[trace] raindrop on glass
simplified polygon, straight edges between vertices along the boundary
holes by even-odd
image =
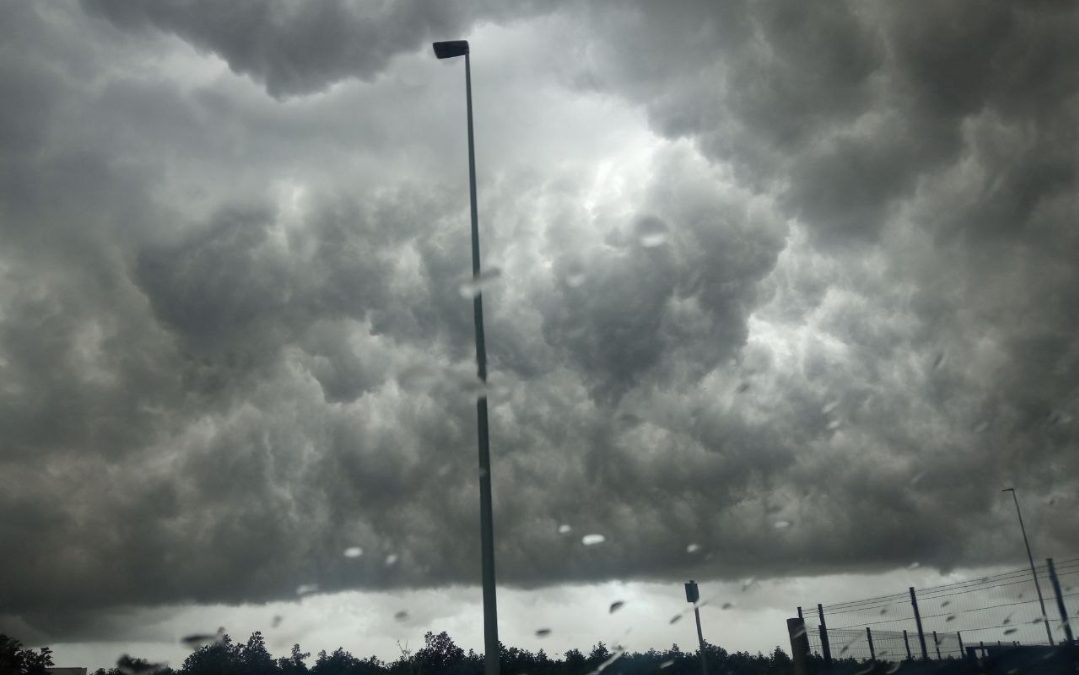
[[[466,299],[471,299],[478,296],[496,280],[501,277],[501,270],[497,267],[490,267],[486,271],[482,271],[479,275],[470,277],[459,284],[458,291],[461,296]]]
[[[728,602],[726,602],[721,605],[721,609],[724,610],[728,610],[733,608],[735,604]]]
[[[892,675],[898,671],[902,665],[902,662],[895,662],[888,667],[886,671],[886,675]]]
[[[395,565],[398,561],[399,557],[396,553],[392,553],[387,555],[384,562],[385,566],[389,567]]]
[[[932,366],[934,370],[938,369],[945,363],[946,357],[945,352],[939,352],[935,358]]]
[[[675,615],[669,620],[669,624],[673,624],[677,623],[681,619],[683,615],[680,613]]]
[[[755,577],[750,577],[742,581],[741,586],[741,591],[745,591],[754,585],[756,581]]]
[[[164,663],[152,663],[148,662],[143,659],[137,659],[124,654],[117,661],[116,665],[118,670],[126,675],[150,675],[159,671],[165,668],[168,665]]]
[[[582,544],[586,546],[591,546],[599,544],[605,542],[605,537],[601,534],[587,534],[582,537]]]
[[[885,609],[881,609],[879,613],[880,615],[884,615],[888,612],[887,608],[883,608]]]
[[[283,621],[283,615],[274,615],[271,622],[271,627],[276,628],[280,626]]]
[[[746,393],[750,388],[750,383],[743,381],[738,385],[736,389],[736,393],[741,394]]]
[[[400,610],[394,614],[394,619],[400,622],[406,621],[409,617],[409,613],[405,610]]]
[[[805,635],[806,629],[804,625],[796,629],[792,636],[795,640]]]
[[[699,552],[701,550],[701,546],[696,543],[692,543],[686,546],[686,552],[692,554]]]
[[[557,530],[559,534],[567,534],[572,531],[572,527],[568,524],[560,524]]]
[[[661,669],[665,669],[669,667],[674,664],[674,660],[673,659],[669,659],[659,664],[659,668]]]
[[[821,408],[822,414],[827,415],[834,411],[839,405],[839,400],[832,400],[827,403]]]
[[[357,558],[363,555],[363,549],[360,547],[349,547],[344,550],[343,555],[348,558]]]
[[[298,596],[302,596],[317,592],[318,590],[318,584],[303,584],[298,586],[295,592]]]
[[[643,247],[648,248],[653,248],[661,246],[666,243],[669,235],[669,229],[665,223],[660,219],[654,216],[647,216],[638,220],[636,226],[636,233],[638,240]]]
[[[1031,624],[1038,624],[1042,622],[1043,618],[1041,617],[1036,617],[1032,620]]]
[[[910,481],[910,485],[913,486],[917,485],[921,480],[925,477],[926,473],[925,471],[921,471],[913,476]]]
[[[952,614],[954,615],[949,615],[945,618],[945,622],[950,622],[956,619],[956,615]]]
[[[625,605],[624,601],[614,601],[609,607],[609,613],[613,614],[614,613],[619,610]]]
[[[827,430],[832,431],[839,429],[841,425],[841,421],[837,419],[832,419],[826,426]]]
[[[908,565],[908,569],[912,569],[910,570],[916,569],[920,567],[920,563],[916,561],[914,562],[913,562]]]
[[[989,427],[989,422],[984,420],[979,422],[972,428],[975,433],[982,433],[986,431]]]
[[[224,627],[219,627],[216,633],[212,634],[191,634],[181,638],[181,643],[191,649],[197,649],[204,646],[222,643],[225,633]]]
[[[1009,628],[1003,631],[1004,635],[1010,635],[1015,633],[1019,630],[1018,629],[1013,627],[1014,628]]]
[[[947,600],[946,600],[941,603],[941,608],[949,606],[951,601]]]
[[[535,635],[541,638],[549,636],[552,632],[550,628],[540,628],[535,631]]]
[[[777,520],[773,522],[773,527],[778,530],[784,530],[790,528],[792,524],[790,521],[784,520]]]

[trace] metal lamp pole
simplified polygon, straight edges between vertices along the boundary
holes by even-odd
[[[485,675],[500,675],[495,573],[492,496],[491,485],[487,396],[484,388],[477,399],[481,534],[482,581],[483,597],[485,660]],[[477,197],[473,129],[469,44],[464,40],[432,43],[436,58],[442,59],[465,56],[467,125],[470,190],[472,269],[474,279],[478,279],[481,273],[477,205]],[[485,384],[487,377],[483,316],[482,293],[478,291],[474,297],[474,317],[477,369],[479,379]]]
[[[1037,577],[1034,561],[1022,517],[1020,507],[1014,487],[1010,487],[1002,490],[1002,492],[1011,492],[1016,508],[1018,519],[1026,550],[1040,606],[1042,618],[1050,645],[1055,645],[1047,617],[1043,597]]]

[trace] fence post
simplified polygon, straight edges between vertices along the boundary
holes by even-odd
[[[910,645],[908,637],[908,632],[904,628],[903,633],[903,637],[907,655],[908,660],[913,661],[913,657],[911,652]]]
[[[819,629],[822,651],[825,665],[830,667],[832,662],[830,646],[825,618],[822,605],[818,603]]]
[[[866,626],[866,633],[871,659],[871,661],[876,662],[875,650],[874,647],[871,630],[869,626]]]
[[[1067,611],[1064,602],[1059,582],[1052,557],[1047,559],[1048,572],[1056,600],[1058,609],[1060,613],[1066,639],[1069,645],[1074,644],[1074,638]]]
[[[935,645],[935,649],[938,660],[942,660],[940,649],[940,641],[937,635],[937,631],[932,631],[932,634]]]
[[[810,650],[807,632],[803,618],[800,617],[787,619],[787,626],[791,644],[793,659],[794,671],[794,675],[808,675],[808,670],[807,657]]]
[[[965,655],[965,650],[960,630],[956,632],[959,645],[959,655],[962,659]]]
[[[804,621],[803,610],[804,609],[800,606],[798,607],[797,608],[797,612],[798,618]]]
[[[929,660],[923,628],[914,587],[909,587],[909,592],[914,613],[921,651],[923,660]]]

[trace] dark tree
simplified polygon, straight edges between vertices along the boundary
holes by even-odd
[[[53,666],[51,651],[48,647],[42,647],[38,652],[22,648],[21,642],[13,638],[0,634],[0,672],[4,675],[46,675],[48,667]]]

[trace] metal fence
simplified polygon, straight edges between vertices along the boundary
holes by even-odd
[[[1079,558],[1056,563],[1048,562],[1035,568],[1045,607],[1043,613],[1030,567],[976,579],[847,602],[798,608],[804,618],[810,651],[825,658],[894,661],[925,658],[937,660],[963,657],[967,648],[981,649],[1009,645],[1044,645],[1065,643],[1071,627],[1066,620],[1069,605],[1079,604],[1074,599],[1079,593],[1079,562]]]

